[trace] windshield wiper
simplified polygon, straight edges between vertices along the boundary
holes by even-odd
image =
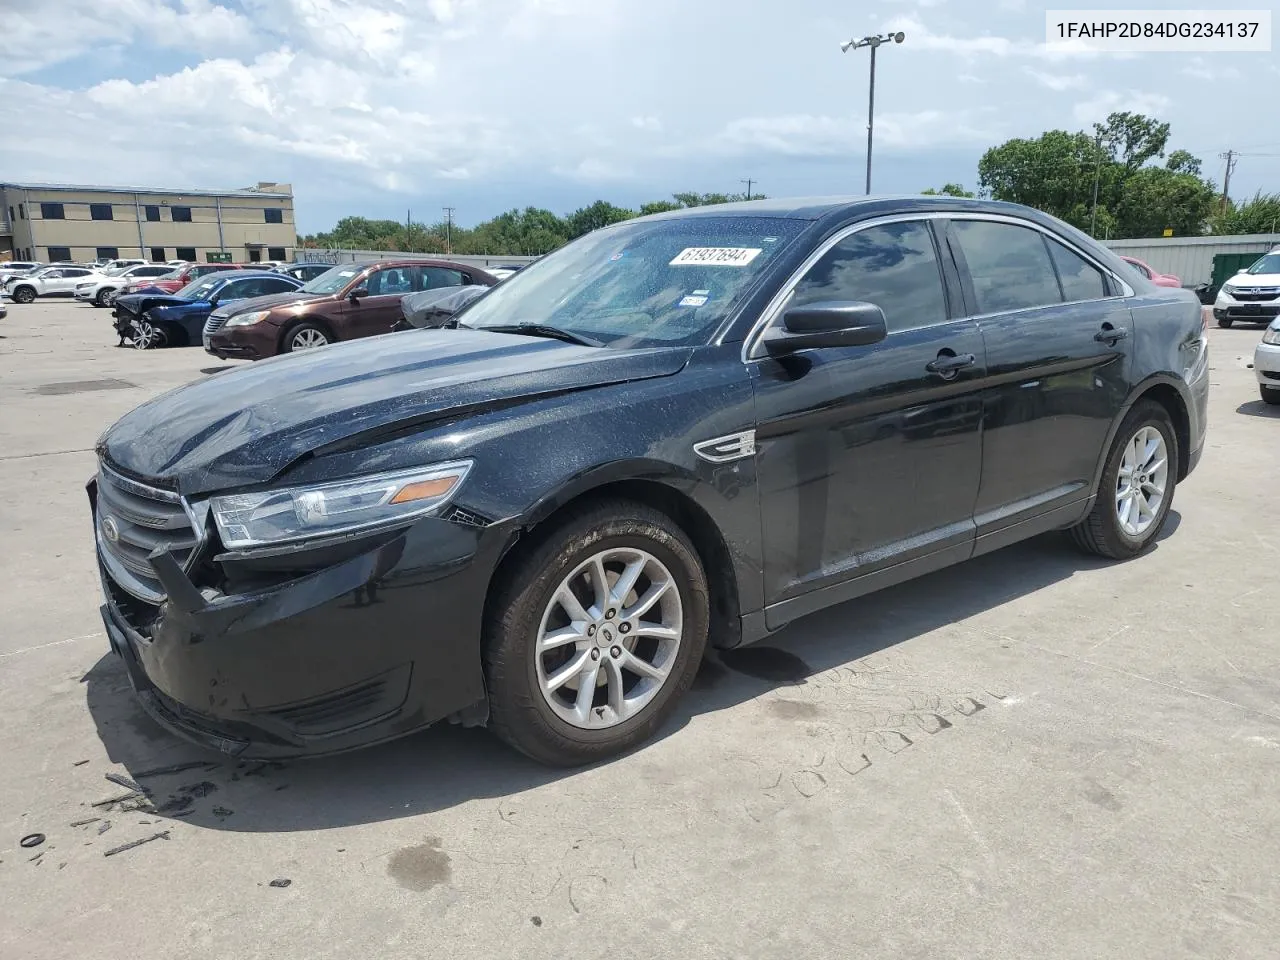
[[[550,338],[578,345],[594,347],[604,347],[604,343],[589,337],[550,325],[530,322],[523,322],[514,324],[491,326],[476,328],[492,332],[509,333]]]

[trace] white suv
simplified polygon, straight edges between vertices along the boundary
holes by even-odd
[[[75,298],[79,301],[90,302],[96,306],[103,307],[111,305],[119,291],[132,281],[147,278],[155,278],[171,272],[173,268],[165,264],[150,264],[143,263],[122,269],[116,268],[109,271],[93,272],[76,284],[74,291]]]
[[[1262,257],[1248,268],[1229,278],[1222,286],[1213,305],[1213,313],[1219,327],[1228,328],[1235,322],[1267,323],[1280,315],[1280,248],[1276,248]]]
[[[29,303],[42,296],[71,295],[74,291],[76,284],[93,273],[85,267],[57,267],[49,266],[31,273],[10,277],[4,283],[2,292],[18,303]]]

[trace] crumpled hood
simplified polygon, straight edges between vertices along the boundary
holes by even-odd
[[[163,293],[149,293],[139,292],[116,297],[116,306],[121,306],[134,313],[145,303],[148,308],[179,305],[184,305],[192,302],[181,298]]]
[[[683,368],[692,352],[687,346],[634,350],[582,347],[550,339],[463,329],[414,331],[368,338],[317,350],[278,357],[212,375],[151,400],[120,419],[98,440],[98,454],[109,462],[139,476],[175,484],[181,493],[188,495],[266,482],[304,454],[343,441],[372,440],[398,428],[427,428],[433,420],[470,414],[543,396],[674,374]]]

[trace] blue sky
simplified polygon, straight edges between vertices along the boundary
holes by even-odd
[[[1137,109],[1172,123],[1172,144],[1202,157],[1206,173],[1220,182],[1225,149],[1242,151],[1231,189],[1235,196],[1280,189],[1280,129],[1253,104],[1248,91],[1276,89],[1280,60],[1274,53],[1107,55],[1046,49],[1043,11],[1066,4],[1011,0],[790,0],[310,0],[4,0],[4,53],[0,66],[0,179],[185,187],[239,187],[265,180],[294,183],[298,224],[304,233],[326,228],[345,213],[436,221],[446,205],[467,225],[519,204],[567,211],[600,198],[631,205],[682,190],[735,192],[749,176],[770,196],[862,192],[867,90],[867,51],[841,54],[840,41],[880,30],[904,30],[906,42],[881,52],[877,71],[875,190],[908,193],[951,180],[974,186],[977,159],[992,144],[1054,128],[1087,129],[1112,110]],[[1090,0],[1091,8],[1128,6]]]

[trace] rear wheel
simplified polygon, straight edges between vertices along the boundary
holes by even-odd
[[[706,578],[694,546],[674,522],[662,512],[630,501],[610,501],[589,507],[564,522],[522,560],[501,585],[490,606],[485,629],[485,667],[492,729],[516,749],[542,762],[563,767],[588,763],[621,753],[653,736],[692,682],[706,645],[709,605]]]
[[[1176,486],[1178,457],[1176,434],[1167,411],[1155,401],[1140,400],[1126,417],[1115,437],[1104,468],[1094,506],[1086,518],[1069,531],[1077,545],[1087,552],[1114,559],[1127,559],[1140,553],[1159,535],[1168,514]]]
[[[24,285],[16,287],[11,294],[12,299],[17,303],[28,304],[34,301],[36,294],[33,287]]]
[[[1263,385],[1259,385],[1260,396],[1263,401],[1269,404],[1276,405],[1280,405],[1280,388],[1274,388]]]
[[[1230,318],[1224,317],[1217,320],[1217,326],[1221,328],[1228,329],[1232,327],[1234,321]]]

